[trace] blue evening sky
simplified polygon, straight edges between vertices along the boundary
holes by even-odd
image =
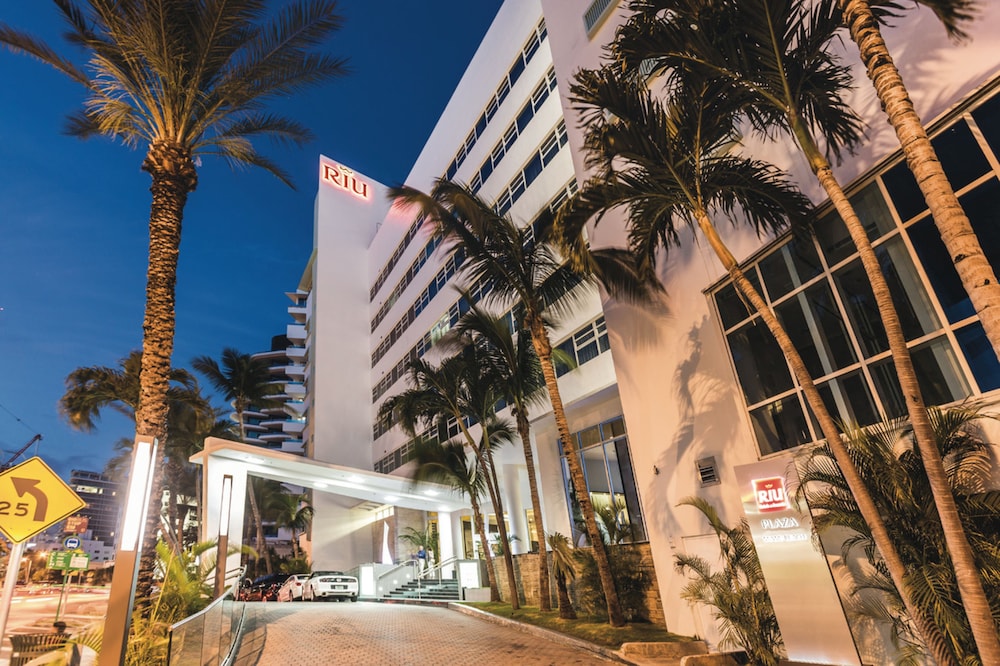
[[[83,100],[83,90],[51,68],[25,56],[0,51],[0,325],[0,464],[38,432],[45,438],[19,460],[36,453],[64,476],[72,469],[102,470],[117,440],[133,435],[130,423],[109,412],[93,435],[75,432],[59,417],[57,404],[67,375],[78,366],[112,365],[140,346],[146,269],[149,177],[139,169],[144,154],[104,139],[84,141],[63,135],[64,118]],[[227,163],[207,157],[186,208],[178,278],[174,367],[188,367],[194,355],[218,356],[226,345],[251,353],[269,348],[271,336],[283,333],[288,322],[286,291],[295,290],[311,250],[313,204],[321,152],[385,184],[402,183],[500,5],[502,0],[342,0],[345,27],[334,36],[327,51],[350,57],[351,74],[282,102],[275,109],[310,126],[317,138],[303,149],[257,146],[291,173],[298,189],[294,192],[264,171],[231,171]],[[0,21],[41,37],[62,54],[79,58],[79,53],[61,40],[63,26],[52,2],[3,2]]]

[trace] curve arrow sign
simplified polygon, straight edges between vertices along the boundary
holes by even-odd
[[[48,503],[48,497],[42,490],[37,487],[39,480],[14,477],[11,477],[11,481],[19,497],[23,497],[26,493],[32,495],[36,501],[36,506],[33,520],[37,522],[43,522],[47,513]]]

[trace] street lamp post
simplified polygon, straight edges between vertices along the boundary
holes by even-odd
[[[102,644],[98,666],[123,666],[127,647],[138,571],[137,567],[151,491],[157,451],[157,440],[148,437],[137,436],[133,447],[132,464],[125,504],[125,509],[115,561]]]

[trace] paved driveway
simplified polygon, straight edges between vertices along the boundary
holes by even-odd
[[[611,664],[615,663],[592,652],[541,638],[511,627],[502,626],[441,607],[360,602],[356,603],[248,603],[248,627],[240,650],[239,666],[323,666],[337,664],[352,666],[453,666],[499,664],[504,666],[529,665]]]

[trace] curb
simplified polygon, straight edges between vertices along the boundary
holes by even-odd
[[[594,653],[615,662],[634,666],[634,662],[624,659],[614,650],[557,632],[532,625],[508,619],[470,607],[458,602],[450,602],[447,607],[452,610],[490,622],[522,631],[547,640],[568,645]]]

